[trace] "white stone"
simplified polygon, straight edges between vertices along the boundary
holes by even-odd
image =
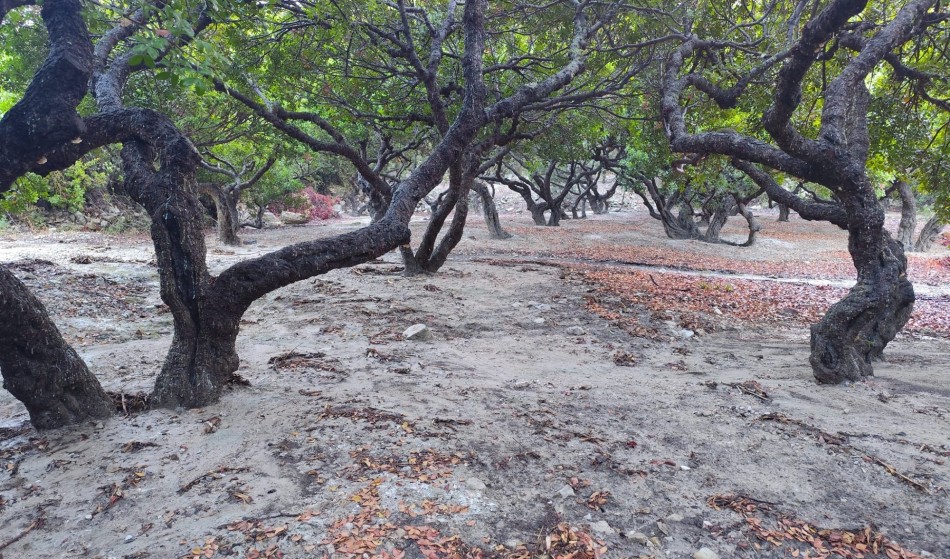
[[[424,324],[419,323],[411,326],[404,331],[403,336],[405,340],[422,341],[431,339],[432,333],[430,329]]]
[[[707,547],[703,547],[693,554],[693,559],[719,559],[719,555]]]
[[[606,521],[602,520],[595,523],[591,524],[591,529],[596,533],[606,535],[610,535],[616,532],[612,528]]]
[[[572,487],[568,484],[566,484],[556,493],[560,498],[565,499],[575,496],[575,493]]]

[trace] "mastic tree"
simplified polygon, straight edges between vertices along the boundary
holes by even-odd
[[[872,374],[872,362],[908,320],[914,304],[914,291],[907,277],[903,247],[884,230],[884,212],[877,198],[877,189],[868,172],[870,151],[869,115],[876,77],[888,67],[895,69],[894,79],[908,80],[923,100],[938,108],[947,104],[933,93],[947,67],[944,51],[936,46],[945,42],[947,14],[937,0],[914,0],[899,4],[861,0],[835,0],[816,4],[805,0],[796,3],[750,2],[694,7],[685,19],[684,42],[667,60],[662,88],[662,114],[672,150],[684,154],[725,156],[778,202],[788,205],[805,219],[830,221],[849,232],[849,251],[857,272],[857,282],[844,299],[831,307],[821,321],[812,327],[810,362],[817,380],[830,383],[861,379]],[[691,114],[703,111],[729,111],[738,106],[760,117],[751,127],[712,130],[695,128]],[[832,195],[828,200],[797,197],[781,187],[775,172],[824,187]],[[914,67],[926,60],[927,72]]]
[[[217,4],[185,5],[170,3],[143,6],[118,14],[95,4],[99,21],[112,18],[114,25],[101,28],[95,43],[83,20],[79,0],[44,0],[41,13],[49,34],[50,52],[19,101],[0,120],[0,193],[26,172],[43,175],[67,168],[89,151],[105,145],[120,144],[126,192],[149,212],[162,296],[173,316],[173,339],[150,399],[153,406],[194,407],[215,402],[239,365],[236,342],[241,317],[252,302],[275,289],[332,270],[370,260],[409,242],[409,221],[419,201],[431,191],[485,129],[497,134],[498,123],[551,98],[585,71],[585,44],[599,26],[587,27],[579,3],[562,13],[573,20],[564,65],[543,79],[514,88],[510,94],[488,103],[484,64],[486,34],[484,1],[466,2],[457,21],[462,35],[453,54],[460,60],[455,92],[462,99],[450,117],[450,125],[393,189],[383,216],[367,227],[334,237],[302,242],[235,264],[213,277],[208,270],[196,176],[202,156],[196,147],[167,116],[153,109],[128,105],[125,92],[131,78],[154,71],[185,87],[204,90],[213,72],[213,58],[201,34],[232,16]],[[58,333],[42,307],[6,269],[1,270],[3,292],[0,319],[4,329],[19,330],[3,336],[0,366],[5,386],[25,404],[37,426],[51,427],[105,414],[111,405],[92,375]],[[330,122],[312,114],[303,117],[266,103],[263,117],[296,140],[321,151],[337,153],[353,148]],[[0,18],[30,2],[3,3]],[[312,131],[327,135],[317,139],[289,121],[300,120]],[[90,97],[95,103],[92,111],[81,113],[76,108]],[[323,11],[310,14],[318,22]],[[20,328],[25,320],[32,328]]]

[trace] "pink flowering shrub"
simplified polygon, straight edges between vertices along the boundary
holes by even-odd
[[[338,202],[336,198],[316,192],[313,188],[308,186],[302,190],[270,204],[267,209],[277,215],[284,211],[294,212],[309,216],[310,220],[327,220],[341,217],[332,207]]]

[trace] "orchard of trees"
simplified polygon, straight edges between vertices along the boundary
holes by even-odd
[[[242,315],[255,300],[288,284],[362,263],[398,249],[408,274],[437,273],[462,238],[471,199],[478,199],[495,238],[506,238],[492,200],[498,189],[509,189],[523,199],[537,226],[557,226],[562,220],[605,211],[618,188],[635,192],[671,238],[718,242],[727,217],[741,215],[749,225],[748,246],[761,226],[748,208],[755,199],[845,229],[858,283],[812,327],[810,363],[819,382],[838,383],[871,376],[873,362],[906,323],[915,304],[904,251],[926,249],[950,217],[950,99],[945,97],[950,70],[950,10],[939,0],[762,0],[669,2],[610,0],[494,1],[322,0],[115,2],[0,0],[0,194],[8,208],[45,198],[60,204],[78,204],[90,182],[112,180],[149,215],[163,301],[174,316],[173,339],[149,401],[156,407],[201,407],[215,402],[239,365],[237,338]],[[51,428],[112,414],[113,403],[35,297],[11,272],[0,265],[0,366],[5,388],[25,404],[36,427]],[[233,265],[215,276],[207,268],[204,222],[211,203],[222,243],[240,244],[240,205],[251,210],[250,225],[260,227],[266,207],[303,185],[347,185],[344,195],[371,214],[369,226],[335,237],[303,242]],[[885,229],[883,200],[900,199],[903,219],[896,238]],[[432,211],[421,238],[410,238],[409,220],[423,201]],[[935,210],[919,239],[914,238],[917,206],[925,203]]]

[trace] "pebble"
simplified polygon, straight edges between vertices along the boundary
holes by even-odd
[[[573,326],[566,329],[566,334],[572,336],[581,336],[586,334],[586,330],[582,327],[578,326]]]
[[[405,340],[422,341],[431,339],[432,333],[430,329],[424,324],[415,324],[406,329],[403,334]]]
[[[575,496],[575,493],[573,489],[569,484],[565,484],[557,493],[562,499],[566,499]]]
[[[476,491],[482,491],[487,489],[487,485],[479,479],[475,477],[470,477],[465,481],[465,485],[470,489]]]
[[[605,535],[609,535],[615,533],[614,529],[606,522],[606,521],[602,520],[591,524],[591,529],[596,533]]]
[[[641,532],[631,531],[632,532],[627,532],[626,537],[631,540],[640,544],[645,545],[649,540],[647,535]]]
[[[709,548],[703,547],[693,554],[693,559],[719,559],[719,555]]]
[[[545,319],[541,317],[537,317],[539,318],[536,318],[532,321],[536,324],[543,324],[545,323]]]

